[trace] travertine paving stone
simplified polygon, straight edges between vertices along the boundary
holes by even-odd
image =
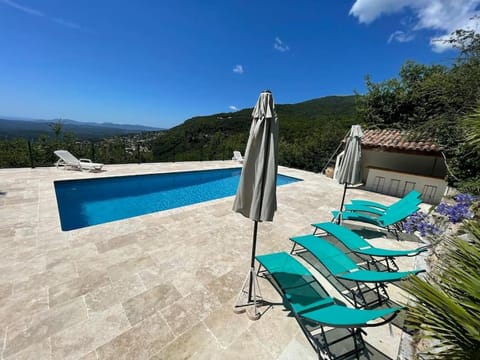
[[[7,333],[4,350],[2,355],[6,357],[17,353],[33,344],[39,343],[65,329],[69,329],[79,323],[83,321],[87,320],[87,311],[83,299],[78,298],[70,302],[58,307],[54,309],[45,311],[34,315],[30,318],[21,320],[12,324],[7,327]]]
[[[168,360],[166,359],[177,360],[188,359],[197,357],[202,350],[210,344],[215,343],[215,339],[203,322],[199,322],[190,331],[181,335],[163,349],[164,350],[151,358],[151,359],[160,360]]]
[[[123,302],[122,305],[132,326],[136,324],[156,312],[166,307],[181,298],[180,293],[171,285],[166,283],[157,286]]]
[[[219,168],[238,167],[233,161],[106,165],[101,173],[66,171],[54,168],[0,169],[0,321],[0,359],[84,359],[266,359],[312,359],[316,356],[295,321],[281,303],[281,298],[267,280],[260,279],[260,289],[264,298],[273,305],[262,308],[263,316],[254,323],[244,314],[234,314],[232,308],[248,270],[252,243],[253,222],[232,211],[233,197],[222,199],[66,232],[61,230],[53,181]],[[330,211],[339,205],[343,187],[321,175],[281,167],[278,172],[304,180],[277,188],[278,209],[273,222],[259,223],[257,253],[290,250],[289,237],[312,232],[311,223],[330,220]],[[400,344],[401,330],[387,325],[376,329],[368,329],[366,339],[390,357],[396,358]],[[361,198],[388,203],[394,198],[357,189],[348,189],[346,200]],[[370,239],[374,245],[396,249],[413,248],[418,244],[379,237]],[[395,286],[388,286],[391,297],[398,301],[405,301],[405,294]],[[312,270],[330,293],[340,298],[338,291],[318,273]],[[398,260],[401,269],[413,268],[414,258]]]
[[[200,288],[186,296],[173,303],[162,311],[162,314],[170,327],[177,336],[185,332],[195,324],[204,319],[213,312],[221,308],[221,303],[212,292],[204,288]]]
[[[134,359],[148,359],[163,348],[166,345],[174,339],[174,335],[163,318],[159,313],[155,313],[140,322],[130,329],[118,336],[108,343],[97,348],[96,352],[99,359],[123,359],[127,360]]]
[[[41,287],[39,288],[28,288],[24,290],[16,291],[8,297],[6,297],[0,302],[1,306],[0,314],[2,315],[2,324],[7,325],[16,322],[17,320],[27,318],[39,312],[48,310],[48,287]]]
[[[7,358],[9,360],[47,360],[51,359],[51,351],[50,338],[47,338],[41,342],[35,343],[23,350]]]
[[[143,270],[154,266],[154,262],[150,256],[146,255],[142,255],[142,256],[124,261],[108,267],[107,272],[109,276],[112,281],[120,280],[121,279],[137,273]]]
[[[115,305],[102,312],[90,313],[88,319],[69,327],[62,331],[52,336],[51,340],[52,346],[52,359],[76,359],[87,354],[99,347],[107,343],[117,336],[131,328],[125,313],[121,305]]]
[[[107,274],[103,272],[92,272],[87,275],[80,277],[58,285],[53,286],[49,288],[49,302],[52,307],[79,296],[84,295],[101,287],[109,283],[110,280]]]
[[[119,301],[123,302],[147,290],[140,277],[139,274],[136,274],[131,276],[123,278],[117,281],[113,281],[111,286],[113,290],[116,294]]]

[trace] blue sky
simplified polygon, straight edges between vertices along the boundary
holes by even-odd
[[[253,106],[262,90],[270,88],[278,104],[295,103],[329,95],[344,95],[365,91],[364,77],[369,73],[375,82],[396,76],[402,64],[408,59],[427,64],[438,63],[448,65],[455,56],[455,52],[432,40],[447,35],[456,28],[472,26],[468,19],[479,12],[480,0],[307,0],[299,1],[203,0],[100,0],[96,1],[34,0],[0,0],[0,115],[47,119],[66,118],[83,121],[127,123],[166,127],[174,126],[193,116],[233,111]]]

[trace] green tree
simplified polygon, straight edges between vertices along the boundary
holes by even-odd
[[[388,128],[396,128],[404,130],[413,130],[420,138],[426,134],[438,144],[442,146],[452,172],[448,177],[450,184],[459,187],[466,182],[475,182],[480,171],[480,153],[472,151],[472,147],[466,140],[466,134],[461,124],[464,117],[473,112],[480,98],[480,36],[475,31],[457,30],[447,42],[459,50],[458,58],[448,67],[437,65],[422,65],[408,60],[401,68],[398,77],[377,83],[372,82],[369,76],[366,80],[367,93],[359,99],[357,105],[360,116],[369,127]]]
[[[433,88],[432,84],[445,83],[448,72],[446,67],[436,65],[428,66],[408,61],[400,68],[399,77],[376,83],[372,81],[370,76],[366,77],[367,94],[359,98],[358,109],[363,121],[372,127],[409,129],[417,126],[432,118],[435,114],[445,112],[445,100],[448,87]]]
[[[49,124],[49,126],[53,132],[55,137],[55,141],[58,143],[60,139],[62,133],[63,127],[63,121],[61,120],[57,120],[59,121]]]
[[[465,131],[467,135],[467,141],[472,145],[479,154],[480,152],[480,104],[471,115],[466,117],[463,124]]]
[[[466,135],[466,141],[463,146],[465,150],[461,153],[466,155],[458,158],[458,163],[455,164],[456,168],[461,169],[468,175],[462,182],[458,184],[458,188],[462,191],[475,194],[480,194],[480,173],[478,163],[478,159],[480,159],[480,105],[478,105],[474,112],[470,114],[463,119],[462,125],[464,132]]]
[[[480,61],[480,34],[476,30],[470,29],[458,29],[452,33],[450,38],[445,41],[460,51],[460,56],[457,60],[461,62],[465,62]],[[477,25],[479,24],[479,19],[480,19],[477,15],[475,18]]]
[[[18,138],[9,141],[5,140],[0,141],[0,167],[4,168],[25,167],[30,166],[27,140]]]

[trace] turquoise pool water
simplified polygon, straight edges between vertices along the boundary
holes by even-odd
[[[175,208],[235,195],[237,189],[241,171],[240,167],[227,169],[128,176],[77,180],[55,181],[54,183],[62,230],[66,231],[146,214]],[[277,178],[277,187],[301,180],[279,174]]]

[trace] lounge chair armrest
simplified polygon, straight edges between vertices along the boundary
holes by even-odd
[[[89,159],[84,158],[80,158],[79,161],[82,162],[86,162],[91,163],[93,162]]]
[[[392,310],[396,310],[391,313],[384,316],[382,321],[373,323],[368,323],[363,326],[367,327],[375,327],[382,326],[386,324],[391,322],[394,318],[396,318],[400,311],[405,308],[402,306],[397,307],[389,308]]]

